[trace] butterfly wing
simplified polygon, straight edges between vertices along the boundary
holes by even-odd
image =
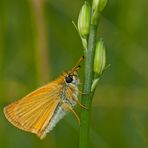
[[[9,122],[10,122],[15,126],[23,130],[37,134],[41,139],[45,137],[45,133],[44,132],[50,121],[60,101],[59,97],[59,93],[61,88],[61,86],[56,83],[52,83],[44,86],[31,93],[25,97],[9,105],[4,108],[4,113]]]

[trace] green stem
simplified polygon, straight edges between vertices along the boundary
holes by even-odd
[[[85,107],[89,108],[87,109],[82,108],[81,113],[81,118],[80,116],[81,121],[80,130],[79,148],[89,148],[89,127],[90,113],[92,100],[94,92],[91,92],[91,88],[93,79],[93,70],[94,54],[96,35],[97,29],[97,25],[92,25],[91,23],[90,27],[89,36],[88,44],[88,48],[85,54],[85,67],[84,78],[84,82],[83,89],[84,95],[82,95],[82,103]]]

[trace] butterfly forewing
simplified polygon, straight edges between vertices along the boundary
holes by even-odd
[[[25,97],[9,105],[4,108],[4,112],[7,119],[15,126],[26,131],[28,131],[36,134],[41,138],[43,138],[44,137],[46,133],[44,133],[45,130],[56,109],[57,108],[60,101],[59,96],[59,94],[61,87],[59,84],[52,82],[53,83],[44,86],[31,93]]]

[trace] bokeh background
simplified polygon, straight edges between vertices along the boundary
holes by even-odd
[[[3,107],[11,102],[20,98],[40,86],[52,80],[58,76],[64,71],[72,67],[80,56],[83,55],[82,45],[79,37],[72,23],[72,20],[77,21],[79,11],[84,1],[76,0],[60,0],[56,1],[52,0],[1,0],[0,3],[0,147],[7,148],[66,148],[78,148],[79,130],[79,126],[72,114],[68,114],[61,122],[59,122],[54,130],[48,134],[46,139],[41,141],[34,135],[20,130],[12,126],[5,118],[3,112]],[[103,38],[107,49],[107,62],[112,65],[104,74],[96,91],[92,106],[90,130],[90,142],[91,148],[148,148],[148,18],[148,1],[144,0],[109,0],[107,6],[103,12],[97,36]],[[81,82],[83,80],[83,67],[80,71]],[[76,110],[80,115],[80,110],[77,106]]]

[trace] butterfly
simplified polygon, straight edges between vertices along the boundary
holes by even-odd
[[[30,93],[21,99],[12,103],[4,108],[4,112],[5,116],[9,122],[13,124],[16,127],[25,131],[30,132],[35,134],[41,139],[45,138],[47,133],[51,131],[60,120],[65,116],[66,112],[71,111],[73,112],[79,122],[80,122],[79,118],[75,111],[73,109],[76,104],[79,104],[80,106],[86,108],[79,102],[78,97],[78,92],[79,94],[78,86],[79,82],[78,71],[80,67],[80,62],[85,58],[82,56],[77,63],[72,69],[68,71],[63,73],[63,74],[53,81],[45,85]]]

